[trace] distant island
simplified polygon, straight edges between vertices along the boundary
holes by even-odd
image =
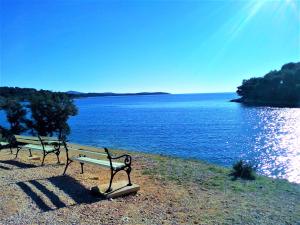
[[[65,93],[69,95],[69,96],[73,98],[88,97],[97,97],[114,96],[124,96],[141,95],[164,95],[169,94],[171,93],[161,92],[148,92],[130,93],[114,93],[110,92],[98,93],[85,93],[74,91],[69,91]]]
[[[29,88],[9,87],[0,87],[0,98],[5,98],[9,99],[9,98],[21,100],[26,100],[40,92],[42,92],[46,90],[37,90],[33,88]],[[67,92],[57,92],[59,93],[66,94],[70,97],[72,98],[93,97],[116,96],[120,96],[145,95],[158,95],[169,94],[171,93],[161,92],[150,92],[130,93],[113,93],[109,92],[103,93],[85,93],[74,91],[69,91]],[[51,92],[52,91],[45,91],[47,92]]]
[[[300,62],[296,63],[289,63],[282,66],[281,70],[277,71],[275,70],[268,73],[263,77],[251,78],[247,80],[243,80],[242,85],[237,88],[237,94],[242,97],[230,101],[253,105],[277,106],[280,107],[300,107]]]

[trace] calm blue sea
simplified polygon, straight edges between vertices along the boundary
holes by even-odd
[[[69,138],[72,142],[97,146],[101,146],[174,156],[186,158],[195,158],[225,166],[231,166],[237,159],[245,159],[256,165],[260,173],[270,176],[284,178],[290,181],[300,183],[300,108],[249,107],[236,103],[229,102],[229,100],[238,97],[233,93],[225,93],[223,94],[192,94],[170,95],[138,96],[106,97],[97,97],[76,99],[75,102],[79,109],[79,114],[69,120],[72,132]]]

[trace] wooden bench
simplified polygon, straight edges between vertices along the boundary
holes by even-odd
[[[65,174],[68,167],[72,162],[76,161],[80,163],[81,167],[81,173],[83,173],[83,164],[89,164],[99,166],[110,169],[111,174],[109,186],[105,192],[111,191],[112,183],[114,177],[118,172],[123,171],[127,172],[128,182],[128,186],[132,186],[131,182],[130,175],[132,169],[131,166],[131,156],[127,154],[122,155],[117,157],[113,157],[107,148],[100,149],[94,147],[86,146],[75,144],[71,144],[64,142],[63,143],[66,150],[66,156],[67,160],[63,175]],[[70,157],[69,152],[78,153],[78,156],[74,155]],[[123,159],[123,162],[114,161],[118,159]]]
[[[10,147],[10,143],[5,141],[0,141],[0,150],[6,148]],[[12,153],[12,150],[11,151]]]
[[[60,162],[59,158],[61,142],[60,140],[56,138],[39,136],[37,137],[28,136],[14,135],[17,147],[17,150],[15,158],[17,158],[18,154],[21,149],[28,149],[30,154],[29,157],[30,155],[31,158],[32,154],[31,150],[38,151],[43,153],[42,165],[44,165],[44,161],[46,156],[51,153],[55,153],[57,157],[57,161],[58,165]]]
[[[0,134],[0,141],[1,139],[0,144],[0,151],[1,149],[10,148],[10,151],[12,155],[12,148],[11,141],[11,137],[7,135],[4,137],[4,135]]]

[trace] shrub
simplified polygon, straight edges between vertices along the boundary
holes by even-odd
[[[255,178],[255,168],[251,164],[246,162],[242,160],[240,160],[233,164],[233,172],[230,174],[232,175],[236,178],[240,178],[250,180],[254,180]]]

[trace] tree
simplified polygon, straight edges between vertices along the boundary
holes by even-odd
[[[10,132],[14,134],[19,134],[27,130],[26,123],[27,123],[26,114],[27,113],[22,104],[20,103],[16,100],[5,100],[7,101],[2,101],[1,108],[5,111],[7,119],[10,125]]]
[[[73,102],[73,100],[65,94],[61,93],[56,93],[48,91],[40,91],[37,95],[32,97],[29,101],[29,107],[31,111],[31,115],[32,119],[28,125],[31,129],[36,131],[39,135],[44,136],[50,135],[51,136],[56,133],[61,136],[62,135],[66,135],[70,133],[70,128],[67,122],[70,116],[75,116],[77,113],[77,109]]]
[[[256,78],[252,78],[243,81],[242,85],[238,87],[237,94],[242,98],[237,100],[240,102],[265,104],[270,105],[277,105],[300,106],[300,62],[297,63],[289,63],[282,66],[281,70],[278,71],[274,70],[268,73],[263,77]]]

